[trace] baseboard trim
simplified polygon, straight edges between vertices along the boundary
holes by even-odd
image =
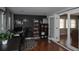
[[[74,51],[70,49],[57,42],[58,41],[51,40],[51,43],[53,41],[55,43],[65,49],[69,51]]]

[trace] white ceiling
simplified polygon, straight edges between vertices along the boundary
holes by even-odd
[[[21,14],[34,15],[48,15],[48,16],[53,14],[64,9],[67,9],[69,7],[9,7],[10,10],[16,14]]]

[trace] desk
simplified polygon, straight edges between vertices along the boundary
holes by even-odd
[[[19,44],[20,46],[20,40],[22,40],[18,37],[19,38],[14,38],[10,40],[7,41],[9,42],[5,45],[2,45],[0,41],[0,51],[18,51],[20,47]]]

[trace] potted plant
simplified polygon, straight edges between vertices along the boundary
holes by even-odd
[[[14,33],[1,33],[0,36],[0,40],[4,46],[4,44],[7,44],[8,40],[12,38],[13,34]]]

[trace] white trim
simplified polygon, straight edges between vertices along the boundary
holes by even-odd
[[[75,51],[79,51],[79,49],[76,48],[70,45],[67,46],[67,47]]]
[[[70,45],[69,45],[66,47],[63,45],[54,40],[51,40],[54,42],[64,48],[68,50],[69,51],[79,51],[79,49],[76,48]]]
[[[64,9],[55,13],[56,14],[62,15],[63,14],[67,14],[69,10],[70,12],[71,10],[79,8],[79,7],[70,7],[65,9]]]
[[[68,12],[67,16],[68,24],[67,35],[66,45],[69,46],[71,45],[70,33],[70,14]]]
[[[56,41],[52,40],[54,42],[64,48],[68,50],[68,51],[72,51],[72,50],[64,46]]]

